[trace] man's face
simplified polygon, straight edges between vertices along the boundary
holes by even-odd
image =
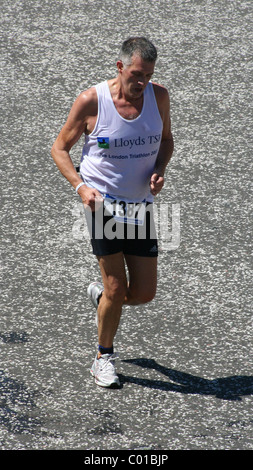
[[[139,55],[135,55],[132,57],[132,61],[131,65],[124,66],[120,60],[117,64],[119,72],[121,76],[121,81],[123,88],[123,90],[127,98],[132,99],[137,99],[141,97],[143,93],[145,88],[153,75],[155,64],[154,62],[151,63],[143,60]]]

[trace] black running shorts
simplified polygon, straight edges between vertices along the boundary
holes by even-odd
[[[111,215],[107,213],[107,212],[103,204],[97,212],[86,211],[86,218],[91,240],[94,255],[99,256],[103,256],[122,252],[125,254],[147,257],[158,257],[158,245],[153,214],[153,207],[152,203],[145,203],[145,215],[143,225],[133,224],[119,222]]]

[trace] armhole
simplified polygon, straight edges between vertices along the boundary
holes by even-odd
[[[94,86],[94,87],[96,91],[97,97],[97,117],[95,125],[93,131],[89,134],[87,135],[88,137],[93,136],[96,132],[98,125],[100,115],[101,111],[100,96],[98,89],[100,84],[98,84]]]
[[[162,123],[163,123],[163,120],[161,115],[160,112],[157,101],[154,87],[156,84],[152,82],[150,82],[152,86],[150,88],[152,96],[153,96],[154,104],[157,110],[158,116],[159,116]]]

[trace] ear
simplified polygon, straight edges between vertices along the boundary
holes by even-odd
[[[118,60],[116,65],[117,65],[118,72],[121,73],[122,73],[124,66],[123,67],[123,62],[120,60]]]

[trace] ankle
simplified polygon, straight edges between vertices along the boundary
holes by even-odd
[[[100,355],[107,354],[113,354],[114,349],[113,346],[113,345],[110,347],[104,347],[100,345],[98,345],[98,353],[97,355],[98,359],[102,356]]]

